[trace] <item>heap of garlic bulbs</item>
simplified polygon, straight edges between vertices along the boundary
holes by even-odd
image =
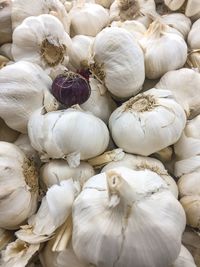
[[[200,0],[0,0],[0,267],[200,267],[200,178],[200,26]]]

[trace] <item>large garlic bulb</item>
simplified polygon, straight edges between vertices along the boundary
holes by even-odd
[[[51,15],[44,14],[39,16],[32,16],[27,18],[15,29],[13,33],[13,37],[12,54],[15,61],[25,60],[39,65],[49,73],[50,73],[51,68],[54,68],[60,65],[66,65],[69,60],[70,51],[72,50],[72,44],[71,40],[69,36],[65,31],[63,26],[59,20],[55,17]]]
[[[69,33],[70,21],[67,13],[63,4],[60,0],[35,0],[31,2],[31,4],[26,0],[12,0],[12,26],[13,30],[22,23],[25,18],[32,16],[38,16],[42,14],[49,14],[53,15],[59,19],[63,25],[65,29],[66,32]]]
[[[199,94],[200,82],[200,76],[199,72],[196,71],[191,69],[185,68],[181,68],[183,69],[172,71],[170,71],[165,74],[156,85],[155,87],[158,88],[167,89],[171,91],[175,97],[177,102],[182,106],[186,113],[188,118],[192,118],[199,114],[200,112],[200,99],[196,96]]]
[[[19,134],[18,132],[8,127],[2,119],[0,117],[0,141],[13,142],[16,140]]]
[[[144,58],[143,53],[137,42],[133,38],[131,34],[127,30],[116,27],[111,27],[103,30],[97,35],[95,39],[91,49],[91,53],[90,68],[94,76],[98,78],[107,88],[113,95],[119,98],[126,98],[134,95],[138,93],[141,89],[145,77],[144,62]]]
[[[177,259],[173,264],[171,267],[197,267],[192,256],[188,250],[187,250],[182,244],[180,253]]]
[[[100,5],[99,4],[91,3],[87,3],[83,0],[82,1],[78,1],[74,3],[74,5],[71,10],[70,9],[69,15],[71,22],[70,32],[71,36],[80,35],[96,36],[104,27],[108,25],[109,21],[109,15],[107,10]]]
[[[185,225],[185,214],[178,200],[172,195],[164,181],[155,173],[148,170],[142,171],[134,171],[128,168],[122,167],[118,167],[92,177],[85,184],[82,191],[76,199],[73,206],[73,234],[72,236],[74,252],[83,263],[90,263],[96,266],[108,267],[112,266],[121,267],[132,267],[133,265],[139,267],[147,267],[151,266],[158,267],[168,267],[175,261],[179,254],[181,247],[181,238]]]
[[[0,227],[7,229],[16,229],[29,217],[35,212],[37,208],[38,188],[38,177],[36,169],[34,165],[16,145],[10,143],[4,142],[0,142]]]
[[[40,171],[41,180],[45,185],[48,188],[55,184],[59,184],[62,180],[67,180],[71,178],[75,181],[79,182],[82,187],[86,181],[95,174],[94,170],[91,165],[86,162],[81,162],[79,166],[75,168],[70,168],[66,161],[62,160],[53,160],[43,165]]]
[[[143,38],[139,41],[142,47],[144,52],[145,64],[145,69],[146,77],[150,79],[156,79],[162,76],[168,71],[177,69],[182,67],[186,61],[187,57],[187,45],[180,33],[176,30],[170,27],[158,20],[157,20],[150,24],[148,29]],[[170,48],[173,47],[173,49]]]
[[[51,88],[52,81],[49,77],[38,65],[31,63],[23,61],[19,61],[11,65],[6,66],[0,70],[0,116],[6,123],[9,127],[20,132],[25,133],[27,132],[27,126],[28,120],[30,116],[33,112],[39,108],[44,106],[48,110],[53,110],[57,109],[57,102],[48,90]]]
[[[88,100],[80,106],[84,109],[84,110],[89,111],[101,119],[107,124],[110,116],[112,112],[116,109],[117,105],[116,104],[105,87],[97,80],[93,78],[89,78],[89,82],[91,89],[91,94]]]
[[[121,148],[126,152],[147,156],[160,150],[178,141],[185,126],[186,121],[186,117],[183,109],[174,99],[170,91],[166,90],[151,89],[132,98],[125,102],[113,112],[109,120],[109,126],[112,137],[117,146]]]
[[[109,132],[103,121],[91,114],[74,108],[67,108],[69,109],[54,112],[50,112],[42,115],[40,109],[31,116],[28,125],[28,133],[32,145],[41,155],[41,159],[45,160],[50,158],[59,159],[63,158],[66,159],[71,167],[79,166],[80,160],[85,160],[97,156],[105,151],[109,142]]]
[[[12,41],[12,33],[11,16],[11,9],[12,1],[10,0],[0,0],[0,45],[7,43]]]

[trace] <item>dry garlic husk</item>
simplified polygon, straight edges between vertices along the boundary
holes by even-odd
[[[13,0],[12,3],[12,26],[13,30],[22,23],[25,18],[32,16],[38,16],[42,14],[50,14],[56,17],[60,20],[64,27],[66,32],[69,33],[70,21],[66,10],[63,4],[60,0],[35,0],[31,2],[31,4],[25,0]]]
[[[191,20],[183,14],[181,13],[173,13],[169,14],[163,15],[161,19],[164,24],[166,24],[171,27],[179,31],[182,35],[184,39],[186,39],[191,27]]]
[[[186,118],[185,113],[181,106],[174,100],[172,93],[168,90],[154,89],[154,88],[132,98],[125,102],[112,113],[109,122],[109,126],[112,137],[117,146],[121,148],[126,152],[140,155],[147,156],[177,142],[181,135],[186,123]]]
[[[52,81],[48,75],[37,65],[32,63],[23,61],[20,61],[5,67],[0,70],[0,116],[5,122],[9,127],[22,133],[26,133],[28,120],[31,114],[36,110],[41,107],[45,106],[46,110],[53,110],[57,109],[58,105],[55,99],[49,91],[51,87]]]
[[[0,118],[0,141],[13,142],[18,138],[19,134],[20,133],[8,127],[3,120],[3,119]]]
[[[180,7],[184,4],[185,0],[164,0],[165,5],[171,10],[174,11],[178,10],[180,8],[182,8]]]
[[[15,61],[25,60],[39,65],[49,73],[51,69],[59,66],[60,65],[67,65],[69,58],[70,52],[72,49],[72,42],[68,34],[66,33],[62,24],[56,17],[46,14],[38,16],[32,16],[27,18],[14,30],[13,35],[12,54]]]
[[[15,229],[19,228],[20,223],[21,224],[36,211],[37,206],[38,190],[38,175],[34,163],[26,157],[24,153],[15,145],[7,142],[0,142],[0,208],[0,227],[7,229]]]
[[[76,167],[80,164],[80,160],[85,160],[97,156],[105,151],[109,142],[109,132],[104,122],[90,113],[84,111],[76,108],[68,108],[70,109],[42,114],[41,110],[39,110],[32,115],[29,121],[28,130],[29,137],[32,145],[41,155],[41,160],[48,160],[49,158],[58,159],[66,159],[68,162],[70,167]]]
[[[180,253],[178,257],[171,267],[197,267],[191,254],[187,249],[187,248],[182,245],[181,248],[181,249]]]
[[[163,164],[158,160],[153,158],[147,157],[138,156],[129,154],[125,154],[125,155],[122,159],[108,163],[101,171],[101,172],[105,172],[113,168],[120,166],[129,168],[137,171],[142,170],[151,170],[151,171],[156,173],[165,181],[173,195],[177,198],[178,198],[178,188],[175,181],[174,180],[168,173]]]
[[[0,45],[7,43],[12,41],[12,32],[11,15],[11,7],[12,1],[10,0],[0,0]]]
[[[62,160],[53,160],[48,163],[44,164],[41,169],[40,172],[41,181],[45,184],[46,188],[48,188],[55,184],[59,184],[62,180],[67,180],[71,178],[75,181],[79,182],[81,186],[91,177],[95,174],[95,172],[92,166],[86,162],[81,162],[79,166],[75,168],[70,168],[66,161]]]
[[[12,43],[5,43],[7,44],[3,44],[0,48],[0,54],[11,60],[13,60],[11,49],[12,49]]]
[[[140,44],[143,49],[144,53],[145,65],[145,73],[147,78],[151,79],[155,79],[159,78],[167,72],[173,70],[183,67],[186,61],[187,57],[187,47],[186,43],[182,37],[181,33],[158,20],[151,23],[143,38],[139,40]],[[173,50],[170,48],[173,47]]]
[[[200,113],[200,102],[198,97],[197,96],[199,91],[200,85],[200,76],[199,72],[191,69],[183,68],[182,69],[168,72],[163,76],[155,87],[158,88],[167,89],[171,91],[175,97],[177,102],[182,106],[186,113],[188,118],[193,118]]]
[[[0,250],[1,252],[4,248],[5,249],[6,246],[15,239],[14,237],[14,233],[11,231],[10,231],[0,228]]]
[[[192,27],[188,35],[187,41],[190,49],[200,49],[200,36],[199,38],[200,32],[200,19],[197,20],[197,21],[193,23]]]
[[[95,77],[104,84],[107,88],[115,97],[120,98],[126,98],[132,96],[136,94],[140,91],[145,78],[144,61],[144,56],[142,50],[137,42],[127,30],[121,28],[115,27],[111,27],[103,30],[97,35],[91,48],[90,69]]]
[[[55,184],[47,190],[46,196],[43,197],[42,202],[37,213],[31,216],[28,220],[28,224],[20,227],[22,228],[15,233],[19,239],[32,244],[37,244],[45,241],[49,239],[54,234],[55,230],[63,224],[67,220],[71,213],[72,204],[77,194],[79,189],[79,185],[74,183],[72,179],[69,179],[65,181],[61,181],[59,185]]]
[[[125,21],[114,21],[111,23],[111,27],[119,27],[125,29],[131,33],[135,39],[141,39],[146,31],[146,27],[140,22],[135,20],[127,20]]]
[[[110,116],[112,112],[116,109],[117,105],[116,104],[105,87],[97,80],[93,78],[89,78],[89,82],[91,89],[91,94],[88,100],[80,106],[84,109],[84,110],[89,111],[101,119],[107,124]]]
[[[69,15],[71,22],[70,30],[70,34],[71,36],[80,35],[96,36],[104,27],[108,25],[109,21],[109,15],[107,10],[100,5],[99,4],[91,3],[87,3],[83,0],[75,2],[73,8],[70,10]]]
[[[113,266],[120,267],[125,266],[130,267],[135,266],[140,267],[159,266],[168,267],[177,259],[181,246],[181,238],[185,225],[185,214],[179,202],[172,194],[169,190],[165,182],[155,173],[148,170],[140,171],[135,171],[125,167],[118,167],[92,177],[85,184],[82,191],[73,204],[73,233],[72,238],[74,251],[78,258],[84,263],[90,263],[97,266],[108,267]],[[137,239],[137,243],[132,241]]]
[[[2,258],[0,259],[0,263],[2,267],[26,267],[29,261],[35,253],[39,250],[40,244],[29,244],[21,240],[17,239],[17,240],[9,244],[3,252],[2,250]]]

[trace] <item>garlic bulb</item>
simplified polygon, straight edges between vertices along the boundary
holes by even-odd
[[[6,57],[11,60],[13,60],[11,49],[12,49],[12,44],[10,43],[5,43],[7,44],[3,44],[0,48],[0,54]]]
[[[48,188],[55,184],[59,184],[62,180],[67,180],[71,178],[75,181],[79,182],[81,186],[91,177],[95,174],[94,170],[91,165],[85,162],[81,162],[79,166],[75,168],[70,168],[66,161],[62,160],[53,160],[43,165],[40,171],[41,180],[45,185]]]
[[[126,152],[147,156],[177,142],[181,135],[186,123],[186,117],[182,108],[174,99],[170,91],[158,89],[151,89],[130,99],[126,102],[125,102],[113,112],[109,120],[109,126],[113,139],[117,146],[121,148]]]
[[[175,11],[179,9],[184,4],[185,0],[164,0],[165,5],[170,9],[173,11]]]
[[[189,17],[191,17],[192,20],[196,20],[200,18],[200,8],[199,1],[197,0],[188,0],[186,6],[185,11],[185,15]]]
[[[72,8],[69,13],[69,16],[71,21],[70,34],[71,36],[80,35],[96,36],[104,27],[108,25],[109,21],[109,15],[107,10],[100,5],[93,3],[87,3],[86,4],[84,0],[80,1],[77,1]]]
[[[121,159],[120,160],[108,163],[101,171],[101,172],[105,172],[113,168],[121,166],[123,167],[127,167],[133,170],[139,171],[140,170],[151,170],[151,171],[156,173],[165,181],[173,195],[177,198],[178,198],[178,188],[173,178],[169,175],[164,166],[159,160],[153,158],[147,157],[138,156],[129,154],[125,154],[125,156]]]
[[[111,93],[115,96],[119,98],[126,98],[134,95],[138,93],[141,89],[145,77],[144,62],[144,58],[143,53],[137,42],[133,38],[131,34],[124,29],[119,28],[115,27],[111,27],[103,30],[97,35],[91,48],[90,68],[94,76],[104,84]]]
[[[91,78],[90,77],[89,82],[91,89],[91,94],[88,100],[80,106],[84,109],[84,110],[89,111],[101,119],[107,124],[110,116],[112,112],[116,109],[117,106],[115,102],[114,102],[106,88],[97,80],[93,78]]]
[[[193,49],[200,49],[200,40],[199,36],[200,32],[199,28],[200,26],[200,19],[197,20],[197,21],[193,23],[192,27],[188,35],[187,41],[190,48]]]
[[[29,217],[34,213],[37,208],[38,188],[38,175],[35,167],[32,161],[26,158],[25,154],[15,145],[10,143],[4,142],[0,142],[0,200],[1,198],[0,207],[0,227],[7,229],[16,229]]]
[[[59,185],[54,185],[48,189],[45,197],[43,197],[41,205],[38,210],[36,214],[32,215],[28,220],[28,224],[20,227],[22,228],[15,233],[15,234],[19,239],[32,244],[37,244],[45,241],[49,239],[53,235],[55,230],[63,224],[70,216],[71,212],[72,204],[75,198],[79,191],[79,185],[74,183],[72,179],[65,181],[61,181]]]
[[[188,250],[187,250],[182,244],[180,253],[177,259],[173,264],[171,267],[197,267],[192,256]]]
[[[71,40],[69,36],[65,31],[63,26],[59,20],[55,16],[44,14],[36,17],[32,16],[27,18],[15,29],[13,33],[13,37],[12,54],[15,61],[25,60],[39,65],[49,73],[50,73],[50,69],[60,65],[66,65],[69,60],[69,56],[72,44]]]
[[[143,48],[145,61],[145,69],[146,77],[150,79],[156,79],[162,76],[168,71],[177,69],[182,67],[186,61],[187,57],[187,46],[184,40],[180,35],[182,35],[178,31],[166,25],[158,20],[157,20],[150,24],[148,29],[143,38],[139,40],[141,47]],[[173,50],[170,48],[173,47]]]
[[[0,259],[0,263],[2,267],[25,267],[34,254],[39,250],[40,244],[29,244],[21,240],[17,239],[17,240],[9,244],[5,250],[3,251],[2,252],[2,258]]]
[[[13,142],[16,140],[19,134],[17,131],[15,131],[7,126],[4,121],[0,118],[0,141]]]
[[[128,168],[122,167],[118,167],[94,176],[88,180],[84,186],[82,191],[76,199],[73,205],[73,233],[72,238],[74,251],[78,258],[84,263],[89,263],[97,266],[108,267],[115,265],[117,267],[125,266],[130,267],[134,265],[138,267],[160,266],[167,267],[175,261],[180,251],[181,245],[181,238],[185,225],[185,214],[178,200],[172,195],[164,181],[155,173],[148,170],[142,171],[134,171]]]
[[[181,68],[183,69],[168,72],[163,76],[155,87],[158,88],[167,89],[171,91],[175,97],[177,102],[182,106],[186,113],[188,118],[190,118],[190,119],[194,117],[200,113],[200,102],[198,97],[197,96],[200,86],[200,75],[197,71],[191,70],[193,69]]]
[[[19,61],[11,65],[6,66],[0,70],[0,116],[5,122],[9,127],[22,133],[26,133],[28,120],[31,114],[37,109],[45,105],[46,110],[55,110],[58,106],[57,102],[54,97],[50,94],[49,89],[51,88],[52,80],[48,76],[38,65],[31,63],[23,61]]]
[[[12,0],[12,26],[13,30],[22,23],[25,18],[32,16],[38,16],[42,14],[49,14],[53,15],[59,19],[63,25],[66,32],[69,33],[70,21],[67,13],[63,4],[60,0],[35,0],[30,4],[31,3],[26,0]]]
[[[109,139],[109,133],[105,124],[98,118],[91,114],[75,108],[67,108],[69,109],[55,112],[50,112],[46,114],[42,115],[40,109],[31,116],[28,125],[28,133],[32,145],[41,155],[41,159],[44,160],[51,158],[58,159],[62,158],[67,160],[70,167],[76,167],[80,164],[80,160],[85,160],[96,156],[104,152],[108,145]]]
[[[0,228],[0,251],[1,251],[11,242],[15,239],[14,236],[13,232]]]
[[[7,43],[12,41],[12,33],[11,16],[11,7],[12,1],[10,0],[0,0],[0,45]]]

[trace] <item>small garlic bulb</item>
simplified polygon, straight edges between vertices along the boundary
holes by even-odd
[[[46,70],[49,75],[51,69],[60,65],[64,65],[68,64],[70,51],[72,50],[72,43],[70,38],[68,34],[66,33],[62,24],[55,16],[44,14],[39,16],[32,16],[27,18],[14,30],[13,35],[12,54],[15,61],[25,60],[39,65]]]
[[[20,61],[13,64],[6,66],[0,70],[0,116],[5,122],[9,127],[22,133],[27,133],[27,125],[29,118],[34,111],[41,107],[45,106],[45,110],[54,110],[58,108],[58,103],[49,91],[51,87],[52,81],[49,77],[38,65],[28,62]]]
[[[192,256],[188,250],[187,250],[182,244],[180,253],[177,259],[173,264],[171,267],[197,267]]]
[[[142,50],[137,42],[127,30],[121,28],[115,27],[110,27],[104,29],[96,36],[93,44],[91,50],[90,69],[95,77],[104,84],[107,88],[115,97],[120,98],[126,98],[132,96],[136,94],[140,91],[145,78],[144,61],[144,56]]]
[[[45,184],[46,188],[48,188],[55,184],[59,184],[62,180],[67,180],[71,178],[75,181],[79,182],[82,187],[86,181],[95,174],[94,170],[91,165],[86,162],[81,162],[79,166],[75,168],[70,168],[66,161],[62,160],[53,160],[43,165],[40,171],[41,180],[43,184]]]
[[[168,267],[175,261],[179,254],[181,247],[181,239],[185,226],[185,214],[179,202],[172,194],[169,190],[165,182],[155,173],[148,170],[140,171],[134,171],[125,167],[118,167],[94,176],[88,180],[84,186],[82,191],[74,202],[72,215],[73,219],[73,228],[72,241],[74,251],[80,261],[86,264],[90,263],[96,266],[109,267],[114,265],[117,267],[132,267],[134,261],[134,266],[141,267],[147,267],[151,266],[158,267]]]
[[[186,123],[186,117],[183,109],[174,99],[170,91],[169,90],[151,89],[132,98],[125,102],[112,113],[109,120],[109,126],[112,137],[117,146],[121,148],[126,152],[140,155],[147,156],[177,142],[181,135]]]
[[[0,207],[0,227],[7,229],[17,229],[23,222],[35,212],[37,208],[38,188],[38,175],[35,167],[32,161],[28,159],[22,151],[15,145],[10,143],[4,142],[0,142],[0,200],[1,198]]]
[[[182,37],[181,33],[158,20],[151,23],[143,38],[139,40],[141,47],[143,48],[145,61],[145,69],[146,77],[150,79],[155,79],[159,78],[167,72],[173,70],[183,67],[186,61],[187,57],[187,45]],[[173,47],[173,49],[170,48]]]
[[[197,115],[200,114],[200,101],[197,95],[199,91],[200,85],[200,76],[199,72],[196,71],[191,69],[186,68],[182,68],[182,69],[167,72],[160,80],[156,85],[155,87],[158,88],[166,89],[171,91],[175,97],[177,102],[182,106],[186,113],[188,118],[193,118]]]
[[[103,121],[91,114],[75,108],[67,108],[69,109],[54,112],[50,112],[42,115],[40,109],[31,116],[28,125],[28,133],[32,146],[40,153],[42,161],[50,158],[57,159],[66,159],[70,167],[76,167],[80,164],[80,160],[85,160],[97,156],[105,151],[109,142],[109,132]]]
[[[13,142],[16,140],[19,134],[20,133],[8,127],[2,119],[0,117],[0,141]]]
[[[11,13],[11,9],[12,1],[10,0],[1,0],[0,3],[0,46],[3,44],[7,43],[12,41],[12,30]]]
[[[85,2],[85,0],[81,0],[74,3],[74,5],[71,10],[70,9],[69,16],[71,21],[70,34],[71,36],[80,35],[96,36],[104,27],[108,25],[109,21],[109,15],[107,10],[101,6],[101,5],[89,2],[89,3]]]
[[[116,109],[117,105],[116,104],[105,87],[97,80],[93,78],[89,78],[89,82],[91,89],[91,94],[88,100],[80,106],[84,109],[84,110],[89,111],[101,119],[107,124],[110,116],[112,112]]]

